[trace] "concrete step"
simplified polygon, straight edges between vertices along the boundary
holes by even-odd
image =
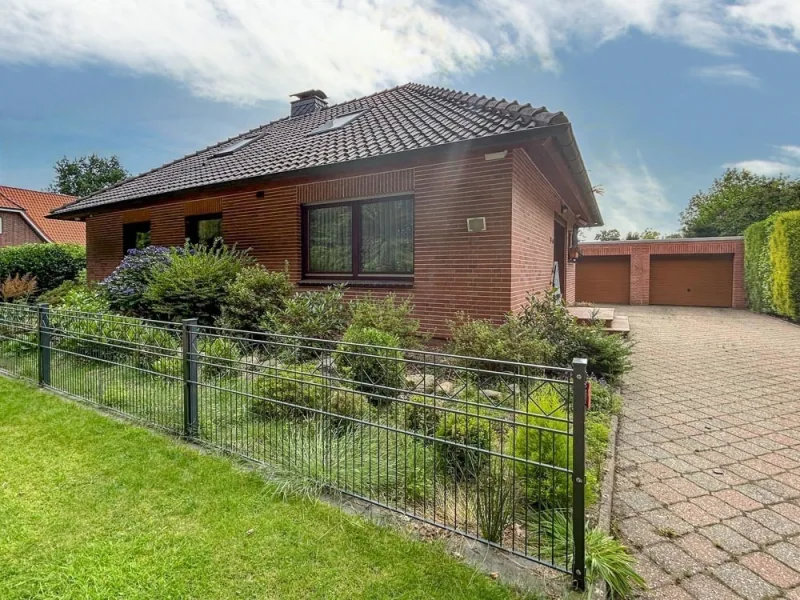
[[[604,331],[610,334],[616,334],[624,336],[628,335],[630,331],[629,317],[620,315],[615,317],[608,326],[604,327]]]
[[[567,308],[568,312],[581,323],[601,322],[608,326],[612,323],[615,317],[615,308],[608,308],[589,306],[575,306]]]

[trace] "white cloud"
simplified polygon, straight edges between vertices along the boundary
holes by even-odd
[[[590,174],[593,182],[602,186],[605,192],[598,196],[598,201],[605,224],[602,229],[619,229],[623,235],[629,231],[642,231],[647,228],[653,228],[665,234],[673,232],[677,226],[677,211],[668,201],[665,187],[650,170],[639,153],[634,164],[629,164],[617,153],[613,153],[608,160],[595,160]],[[592,234],[586,239],[593,239]]]
[[[545,68],[558,69],[560,52],[575,47],[592,47],[635,31],[718,54],[729,54],[740,44],[754,44],[780,50],[796,50],[800,42],[800,4],[794,0],[738,0],[734,6],[725,0],[467,0],[457,5],[441,0],[184,0],[117,0],[108,3],[85,0],[1,0],[0,5],[0,62],[78,65],[104,63],[136,72],[168,77],[189,87],[194,93],[225,101],[246,102],[268,99],[286,99],[286,93],[320,86],[338,100],[414,79],[427,79],[470,70],[506,58],[533,57]]]
[[[751,87],[759,87],[760,83],[760,79],[755,75],[746,69],[739,65],[733,64],[725,64],[713,66],[693,68],[690,72],[692,76],[718,83]]]
[[[785,175],[791,176],[800,175],[800,146],[792,145],[784,145],[776,147],[776,153],[772,156],[766,159],[753,159],[724,164],[723,167],[728,168],[735,168],[747,170],[755,174],[770,177]]]

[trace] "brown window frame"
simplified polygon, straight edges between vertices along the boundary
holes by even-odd
[[[123,240],[123,254],[127,255],[128,251],[132,249],[138,249],[136,242],[137,234],[145,232],[145,226],[148,233],[152,233],[151,221],[139,221],[131,223],[124,223],[123,226],[122,236]],[[152,245],[152,241],[151,243],[147,245]]]
[[[192,244],[196,244],[200,243],[199,236],[199,222],[207,220],[219,220],[222,227],[223,213],[219,212],[217,213],[210,213],[186,216],[185,219],[185,238]],[[223,241],[224,243],[224,238],[220,236]]]
[[[303,280],[316,280],[349,282],[360,281],[382,281],[413,282],[414,276],[415,232],[415,205],[413,195],[396,195],[390,196],[335,202],[324,202],[304,204],[301,206],[302,254],[302,262]],[[407,273],[361,273],[361,245],[362,241],[361,220],[361,207],[365,205],[389,202],[408,199],[411,203],[412,216],[411,239],[412,265],[411,271]],[[309,215],[314,209],[330,208],[351,207],[351,227],[352,273],[326,273],[312,272],[309,267],[310,220]]]

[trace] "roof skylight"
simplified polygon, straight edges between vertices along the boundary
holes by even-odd
[[[366,111],[363,110],[336,117],[327,121],[307,134],[310,135],[322,133],[341,128],[345,126],[358,117]]]
[[[257,135],[252,137],[240,139],[220,147],[213,153],[212,157],[224,156],[228,155],[248,145],[257,139]]]

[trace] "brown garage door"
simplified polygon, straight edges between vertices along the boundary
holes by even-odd
[[[726,307],[732,306],[733,264],[733,254],[723,254],[721,255],[655,255],[651,256],[650,281],[650,304],[659,305]]]
[[[630,298],[630,256],[608,256],[606,257],[583,257],[576,264],[576,301],[583,302],[621,304],[629,304]]]

